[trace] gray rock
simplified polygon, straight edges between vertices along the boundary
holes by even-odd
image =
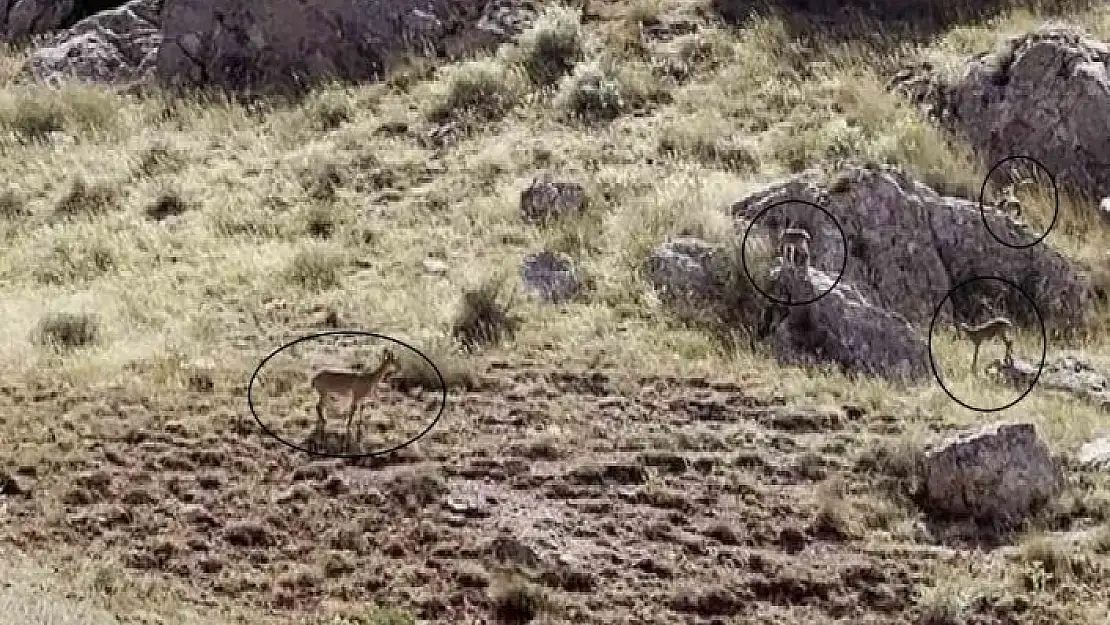
[[[654,250],[647,264],[648,277],[665,301],[684,315],[709,320],[732,319],[736,309],[748,308],[763,311],[756,330],[757,338],[769,337],[777,360],[782,364],[806,365],[837,364],[846,372],[895,378],[921,380],[930,375],[927,346],[919,332],[901,315],[871,304],[856,290],[842,282],[834,288],[835,276],[816,268],[805,271],[773,267],[765,293],[781,301],[812,302],[801,306],[772,306],[769,299],[751,290],[745,278],[735,279],[735,269],[727,265],[729,254],[696,238],[685,237],[673,240]]]
[[[1110,196],[1110,87],[1110,46],[1086,35],[1078,28],[1046,25],[1033,32],[1004,41],[995,51],[974,56],[946,91],[945,98],[952,125],[965,135],[990,164],[1017,154],[1033,157],[1053,173],[1057,183],[1094,197]],[[1020,159],[1008,163],[1018,165]]]
[[[647,262],[647,271],[648,279],[661,294],[672,303],[688,298],[704,301],[711,299],[714,293],[715,283],[712,271],[712,261],[719,250],[705,241],[692,237],[680,237],[667,242],[653,250]]]
[[[148,82],[153,76],[158,51],[162,38],[159,22],[162,0],[132,0],[117,8],[103,11],[78,22],[32,52],[25,68],[38,81],[52,83],[65,79],[72,79],[111,84]]]
[[[1103,436],[1082,446],[1078,453],[1078,460],[1082,463],[1098,470],[1110,470],[1110,436]]]
[[[527,257],[522,261],[521,273],[524,286],[537,294],[545,301],[552,303],[561,303],[574,298],[580,291],[582,286],[576,270],[570,260],[548,251],[544,251]]]
[[[78,3],[74,0],[0,0],[0,25],[2,25],[2,35],[5,40],[20,40],[32,35],[48,33],[66,27],[76,19]]]
[[[535,180],[521,193],[520,208],[523,220],[527,222],[544,224],[554,220],[581,214],[586,209],[586,199],[585,190],[580,184],[572,182]]]
[[[366,2],[359,0],[315,0],[311,3],[300,0],[166,0],[162,18],[164,41],[157,58],[157,75],[164,85],[178,87],[209,85],[237,92],[278,92],[301,91],[323,80],[367,81],[382,78],[399,59],[408,54],[427,56],[456,56],[503,42],[517,33],[478,28],[487,11],[487,0],[391,0],[387,2]]]
[[[900,314],[871,304],[856,290],[843,282],[833,287],[834,277],[812,268],[804,278],[785,271],[776,275],[771,294],[782,301],[814,301],[810,304],[779,308],[781,319],[771,329],[771,342],[777,361],[783,364],[802,365],[838,364],[843,372],[911,381],[923,381],[931,376],[927,344],[921,333]],[[790,298],[784,297],[786,291],[790,291]]]
[[[936,448],[925,452],[923,460],[923,492],[925,504],[930,513],[943,517],[1008,525],[1018,522],[1036,512],[1058,495],[1063,485],[1063,474],[1044,442],[1038,438],[1034,425],[1026,423],[999,423],[945,441]]]

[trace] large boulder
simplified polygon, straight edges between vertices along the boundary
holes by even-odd
[[[51,83],[66,79],[72,79],[111,84],[145,82],[152,78],[161,41],[160,16],[163,0],[131,0],[121,6],[97,13],[78,22],[68,29],[58,34],[33,51],[28,59],[26,70],[38,81]]]
[[[991,233],[1006,241],[1034,240],[1038,235],[994,209],[987,209],[990,232],[984,227],[978,202],[944,196],[892,166],[851,166],[829,176],[812,170],[773,185],[734,204],[730,209],[742,229],[763,212],[753,230],[771,233],[791,222],[810,231],[813,267],[834,276],[849,255],[841,282],[853,286],[870,305],[897,312],[918,327],[927,328],[938,305],[954,286],[973,277],[998,276],[1014,282],[1034,300],[1049,329],[1077,327],[1083,321],[1094,292],[1088,275],[1046,242],[1021,250],[1003,245]],[[994,303],[1013,315],[1017,323],[1038,328],[1039,319],[1021,294],[997,281],[979,280],[952,294],[938,321],[980,319],[988,313],[977,308],[985,301]],[[788,200],[801,200],[818,205],[836,219],[807,204],[792,202],[764,212],[771,205]]]
[[[996,423],[975,432],[968,432],[948,440],[924,453],[922,468],[922,497],[927,510],[935,517],[956,520],[969,520],[1006,526],[1014,524],[1036,512],[1058,495],[1063,486],[1063,471],[1052,457],[1046,444],[1038,438],[1034,425],[1025,423]]]
[[[986,161],[992,164],[1011,156],[1032,156],[1050,170],[1059,185],[1091,197],[1092,213],[1099,199],[1110,194],[1110,46],[1083,34],[1078,28],[1048,25],[1030,33],[1003,41],[996,50],[971,57],[959,75],[949,81],[924,79],[923,75],[912,78],[913,85],[907,86],[908,77],[897,79],[912,97],[926,97],[929,101],[925,106],[940,113],[946,124],[965,136]],[[1002,167],[1023,165],[1021,159],[1013,159]]]
[[[75,0],[0,0],[0,32],[5,40],[19,40],[31,35],[44,33],[61,27],[74,12]]]
[[[741,268],[734,248],[716,246],[692,237],[682,237],[667,242],[652,251],[645,268],[648,279],[666,302],[687,318],[732,330],[744,328],[755,338],[769,340],[777,360],[781,364],[804,365],[833,364],[848,374],[860,374],[906,380],[921,380],[929,376],[928,351],[921,334],[900,315],[872,305],[847,284],[833,286],[836,276],[813,267],[806,271],[772,267],[766,293],[780,301],[812,302],[801,306],[776,305],[753,289]]]
[[[811,302],[803,305],[773,307],[770,318],[779,317],[761,331],[770,334],[770,342],[778,362],[782,364],[803,365],[835,364],[846,374],[874,376],[920,382],[931,376],[927,343],[921,333],[900,314],[871,304],[854,288],[842,282],[837,283],[834,276],[811,267],[802,277],[791,271],[779,271],[772,279],[771,295],[781,301]]]
[[[407,54],[446,56],[500,43],[515,33],[505,32],[528,22],[525,18],[514,21],[505,16],[515,6],[521,15],[532,15],[525,0],[490,2],[483,0],[395,0],[371,2],[352,0],[165,0],[162,22],[164,39],[157,60],[157,74],[164,85],[185,87],[199,85],[212,86],[238,92],[295,92],[327,79],[363,81],[381,78],[398,58]]]

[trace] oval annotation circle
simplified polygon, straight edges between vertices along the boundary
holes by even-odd
[[[261,361],[252,374],[248,383],[247,399],[250,412],[265,434],[293,449],[315,456],[349,459],[380,456],[394,452],[410,445],[424,436],[438,423],[446,408],[447,394],[446,382],[436,364],[422,352],[414,347],[398,339],[378,333],[358,330],[332,330],[306,335],[284,344],[273,350]],[[420,431],[409,439],[388,448],[361,453],[332,453],[309,448],[286,439],[274,432],[259,415],[254,403],[253,390],[260,373],[269,361],[282,352],[298,344],[323,337],[337,335],[364,336],[391,342],[415,353],[431,368],[439,382],[440,388],[439,406],[434,418]]]
[[[980,216],[987,231],[994,239],[1004,246],[1014,249],[1025,249],[1036,245],[1044,240],[1054,227],[1059,217],[1060,198],[1058,185],[1052,172],[1040,162],[1029,156],[1014,155],[1002,159],[995,163],[987,173],[981,186],[978,200]],[[1052,219],[1041,235],[1029,243],[1017,244],[1005,241],[992,230],[986,217],[984,199],[987,185],[993,173],[1005,163],[1018,159],[1030,161],[1037,168],[1044,172],[1052,187],[1054,202],[1054,209]]]
[[[741,243],[741,261],[745,275],[758,292],[773,303],[786,306],[800,306],[812,304],[833,291],[841,280],[845,272],[847,263],[847,238],[843,228],[837,219],[826,209],[814,203],[803,200],[789,199],[776,202],[762,209],[753,217],[746,230]],[[797,302],[781,299],[771,295],[763,290],[751,274],[748,263],[747,254],[747,241],[752,230],[761,217],[773,209],[790,203],[803,204],[824,213],[839,231],[844,250],[842,261],[835,278],[831,285],[810,299]]]
[[[941,300],[935,310],[929,327],[928,342],[929,358],[934,377],[944,392],[954,401],[964,407],[974,411],[985,413],[997,412],[1012,407],[1025,398],[1035,387],[1043,371],[1047,355],[1047,331],[1044,319],[1033,298],[1016,284],[1008,279],[995,276],[978,276],[967,279],[950,289]],[[945,384],[940,374],[934,354],[933,343],[934,330],[941,312],[946,302],[960,289],[978,281],[995,281],[1000,282],[1017,291],[1029,304],[1040,326],[1042,351],[1037,370],[1025,391],[1009,403],[998,407],[984,408],[973,406],[958,398]]]

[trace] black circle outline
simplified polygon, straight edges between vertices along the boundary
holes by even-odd
[[[1001,244],[1012,249],[1025,249],[1036,245],[1044,240],[1052,230],[1058,220],[1060,203],[1059,190],[1054,174],[1046,167],[1034,158],[1029,156],[1015,155],[1000,159],[987,173],[981,186],[978,200],[980,216],[987,231],[992,237]],[[983,201],[986,187],[992,173],[1005,162],[1015,159],[1026,159],[1031,161],[1038,167],[1047,174],[1054,190],[1054,212],[1052,221],[1041,236],[1028,244],[1016,245],[1004,241],[992,231],[986,218]]]
[[[333,330],[310,334],[286,343],[271,352],[261,361],[252,374],[247,388],[247,401],[251,413],[265,433],[284,445],[313,456],[348,459],[380,456],[399,450],[417,441],[429,432],[438,422],[445,411],[447,400],[447,389],[445,380],[438,368],[425,354],[404,342],[398,339],[377,333],[358,330]],[[440,408],[436,416],[426,428],[408,440],[387,449],[360,454],[331,454],[310,450],[290,442],[277,435],[266,426],[256,412],[253,404],[252,393],[253,384],[259,373],[266,363],[280,352],[296,344],[312,339],[331,335],[350,335],[367,336],[386,340],[402,346],[416,353],[431,366],[441,384],[441,395]]]
[[[848,255],[846,234],[839,222],[828,210],[814,203],[803,200],[789,199],[776,202],[762,209],[753,217],[746,230],[741,243],[741,255],[742,267],[745,275],[759,293],[772,302],[776,304],[788,306],[799,306],[812,304],[833,291],[841,280],[846,270]],[[764,214],[774,208],[789,203],[797,203],[804,204],[817,209],[827,215],[837,228],[840,233],[844,248],[843,260],[836,279],[830,287],[815,297],[801,302],[787,302],[776,298],[763,291],[752,277],[747,265],[746,242],[753,227]]]
[[[967,409],[982,413],[989,413],[1002,411],[1015,405],[1026,397],[1036,386],[1045,365],[1047,354],[1047,331],[1044,319],[1031,296],[1010,280],[996,276],[976,276],[963,281],[948,291],[937,306],[929,326],[928,347],[930,362],[934,377],[940,386],[951,399]],[[944,304],[954,292],[970,283],[982,280],[994,280],[1004,283],[1017,291],[1029,302],[1039,322],[1042,335],[1042,354],[1037,372],[1029,386],[1022,394],[1008,404],[997,408],[978,408],[971,406],[957,398],[944,384],[940,377],[934,357],[933,346],[933,334],[936,323]]]

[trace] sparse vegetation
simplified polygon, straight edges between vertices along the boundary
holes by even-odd
[[[486,280],[475,288],[465,290],[462,295],[462,300],[451,330],[452,336],[460,341],[466,348],[474,348],[497,343],[513,336],[521,323],[520,318],[513,309],[512,300],[512,293],[507,292],[505,279],[492,278]]]
[[[537,21],[536,25],[521,36],[520,45],[524,49],[522,63],[530,79],[536,84],[542,86],[553,85],[564,76],[572,71],[576,63],[582,59],[584,54],[584,36],[582,32],[577,11],[563,7],[551,8]]]
[[[54,213],[60,217],[96,216],[118,207],[119,191],[107,182],[99,181],[90,183],[81,177],[77,177],[71,183],[67,191],[59,200]]]

